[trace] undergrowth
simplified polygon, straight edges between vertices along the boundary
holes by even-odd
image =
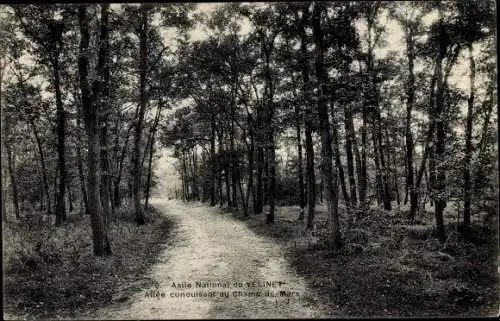
[[[265,224],[265,214],[244,218],[241,212],[233,212],[234,217],[241,220],[257,234],[273,239],[284,247],[288,260],[301,276],[305,277],[314,292],[329,308],[332,316],[360,317],[389,316],[490,316],[498,314],[498,288],[497,263],[498,231],[495,224],[483,224],[475,220],[469,229],[463,229],[450,219],[456,215],[450,212],[446,229],[447,239],[443,244],[436,240],[433,217],[425,213],[412,222],[408,221],[406,211],[398,209],[387,211],[373,208],[354,216],[344,208],[340,208],[343,247],[335,252],[326,246],[328,233],[326,212],[319,207],[313,230],[305,230],[305,223],[297,220],[300,209],[296,207],[283,207],[277,209],[275,225]]]
[[[151,283],[146,276],[148,267],[152,265],[174,226],[172,222],[152,208],[146,210],[147,224],[139,227],[134,223],[132,210],[123,208],[116,212],[109,233],[113,255],[105,257],[93,257],[90,222],[89,215],[70,215],[67,222],[60,227],[11,222],[4,224],[3,230],[4,290],[4,310],[17,318],[56,319],[73,318],[86,311],[91,311],[115,301],[127,301],[127,295]]]

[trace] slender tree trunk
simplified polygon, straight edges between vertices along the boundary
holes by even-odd
[[[236,209],[238,208],[237,192],[236,161],[234,156],[235,152],[234,133],[234,114],[233,117],[231,121],[230,142],[230,161],[229,161],[231,177],[232,201],[232,207]]]
[[[65,113],[62,98],[59,69],[59,63],[57,58],[55,58],[52,68],[53,68],[53,72],[57,114],[57,132],[58,142],[57,147],[58,157],[59,183],[56,210],[56,220],[55,225],[60,226],[65,219],[66,215],[65,206],[66,175],[65,152]]]
[[[212,115],[211,120],[211,126],[210,149],[210,154],[211,170],[210,193],[210,206],[215,206],[216,204],[216,192],[215,190],[216,188],[215,183],[216,185],[217,168],[215,150],[216,130],[215,117],[216,116]]]
[[[439,239],[444,243],[445,235],[443,213],[446,203],[444,197],[446,174],[443,164],[445,155],[445,126],[443,117],[444,113],[444,106],[443,102],[444,96],[444,82],[442,76],[442,69],[441,65],[446,52],[447,47],[445,41],[440,41],[439,46],[438,61],[436,102],[435,106],[436,112],[436,144],[435,151],[437,160],[439,163],[439,167],[436,174],[435,195],[435,202],[434,200],[435,210],[436,226]],[[440,38],[444,37],[444,30],[442,14],[442,10],[439,5],[438,10],[439,18]]]
[[[225,162],[224,162],[226,166],[224,168],[225,174],[226,194],[227,199],[228,203],[228,208],[231,208],[232,206],[231,188],[230,175],[230,162],[226,162],[228,161],[226,159]]]
[[[393,187],[396,194],[396,200],[398,207],[401,203],[401,199],[399,191],[398,176],[398,169],[396,161],[396,153],[395,149],[396,143],[396,139],[392,139],[391,141],[388,127],[385,127],[386,147],[387,159],[388,165],[389,163],[392,167],[392,173]],[[395,148],[391,150],[390,146],[394,147]]]
[[[308,230],[312,228],[314,219],[316,198],[316,185],[314,163],[314,151],[312,137],[312,127],[311,118],[313,117],[312,113],[308,112],[306,114],[306,126],[305,130],[306,142],[306,161],[307,179],[308,205],[307,226]]]
[[[479,151],[479,156],[483,155],[486,149],[488,136],[489,132],[489,125],[493,108],[495,105],[495,97],[494,93],[495,87],[495,82],[491,81],[488,87],[486,95],[486,100],[483,104],[482,108],[486,113],[483,124],[481,132],[482,133],[478,147]]]
[[[275,215],[275,201],[276,179],[276,161],[274,141],[274,134],[272,130],[268,130],[270,131],[268,139],[269,145],[268,149],[269,177],[269,188],[268,192],[269,208],[269,212],[266,218],[266,223],[270,224],[274,223]]]
[[[310,74],[307,49],[308,41],[305,28],[309,20],[309,15],[308,15],[310,4],[306,2],[301,10],[302,14],[302,19],[299,26],[299,30],[301,41],[301,54],[302,76],[304,84],[302,90],[303,92],[305,116],[304,114],[305,134],[306,164],[307,180],[307,202],[308,206],[307,221],[306,228],[312,229],[314,220],[316,197],[316,187],[314,161],[314,149],[312,137],[314,116],[311,110],[310,104],[311,100],[310,92],[311,88],[309,73]]]
[[[335,169],[332,165],[332,139],[330,133],[330,127],[327,104],[326,100],[328,96],[326,84],[327,80],[327,76],[324,69],[324,58],[323,31],[321,27],[321,12],[323,11],[322,4],[315,2],[312,21],[313,33],[313,37],[315,45],[315,69],[319,84],[319,91],[318,108],[320,128],[320,133],[322,149],[322,175],[325,188],[325,194],[329,215],[329,222],[330,244],[334,249],[341,246],[341,240],[339,224],[338,207],[337,175]]]
[[[266,116],[266,129],[267,157],[266,176],[267,194],[269,205],[269,212],[266,218],[266,223],[273,224],[275,217],[275,201],[276,179],[276,161],[274,137],[274,131],[272,122],[274,114],[274,87],[272,78],[270,61],[274,40],[273,38],[270,45],[263,44],[262,48],[264,53],[265,61],[266,88],[265,93],[267,111]]]
[[[1,172],[1,184],[2,196],[1,200],[2,220],[4,222],[8,222],[6,206],[7,194],[6,180],[3,178],[7,175],[4,175],[4,165],[2,161]],[[0,111],[3,111],[2,106],[2,86],[4,71],[6,64],[2,59],[0,62]],[[7,131],[5,130],[6,122],[6,113],[2,112],[2,120],[1,127],[1,137],[5,138]]]
[[[218,142],[219,140],[218,147],[218,155],[216,160],[217,170],[217,176],[219,192],[219,197],[220,207],[222,207],[224,202],[222,175],[221,157],[223,153],[223,130],[221,126],[221,128],[218,137]]]
[[[84,174],[83,165],[83,159],[81,151],[82,147],[81,139],[79,135],[78,134],[77,141],[78,146],[77,149],[77,158],[78,172],[81,190],[82,196],[82,200],[84,207],[85,213],[87,214],[91,213],[89,211],[88,200],[87,191]],[[80,128],[80,115],[78,115],[77,118],[77,128]]]
[[[469,55],[469,63],[470,73],[469,77],[470,85],[470,91],[468,101],[468,108],[466,122],[466,137],[465,148],[464,183],[464,225],[469,227],[471,219],[471,182],[471,169],[472,147],[472,134],[473,112],[475,93],[475,63],[473,53],[473,48],[472,43],[468,43]]]
[[[380,167],[379,165],[381,182],[380,188],[382,199],[383,204],[385,210],[391,210],[391,200],[389,183],[387,165],[385,158],[383,146],[382,133],[382,122],[379,108],[377,88],[373,88],[373,104],[375,116],[373,120],[374,122],[374,144],[375,152],[380,162]],[[374,83],[372,87],[375,87]]]
[[[349,207],[350,205],[350,201],[349,194],[347,190],[347,185],[345,179],[344,171],[340,156],[340,152],[338,138],[338,133],[337,124],[335,118],[333,118],[332,123],[332,133],[333,147],[333,151],[335,155],[335,161],[338,171],[340,183],[343,194],[345,204]],[[333,114],[335,113],[335,109],[333,103],[331,109]]]
[[[426,163],[428,159],[429,159],[429,169],[432,163],[430,159],[433,154],[431,145],[435,144],[433,140],[435,128],[434,115],[433,117],[434,110],[433,103],[434,105],[435,87],[434,89],[437,79],[437,63],[435,66],[435,71],[433,77],[431,81],[430,91],[429,106],[430,126],[428,131],[423,154],[421,164],[417,173],[415,182],[414,182],[416,197],[416,201],[412,202],[410,208],[409,218],[413,220],[415,216],[417,210],[418,200],[420,196],[420,186],[423,175],[426,167]]]
[[[3,143],[5,146],[7,154],[7,162],[9,174],[11,182],[12,193],[12,197],[14,208],[15,216],[18,221],[20,217],[19,197],[17,181],[15,171],[15,157],[13,154],[12,149],[10,143],[3,139]],[[5,131],[8,133],[8,130]]]
[[[70,185],[69,183],[67,186],[68,200],[69,206],[69,210],[70,214],[74,209],[73,202],[73,197]]]
[[[115,183],[114,192],[114,203],[116,207],[120,206],[121,202],[120,185],[123,171],[123,167],[126,154],[126,153],[128,149],[129,139],[133,126],[130,126],[125,139],[125,143],[122,149],[121,150],[121,154],[119,158],[118,171]]]
[[[353,122],[351,108],[349,104],[344,104],[344,126],[346,135],[345,142],[345,148],[347,159],[348,175],[350,191],[350,199],[353,205],[357,205],[357,190],[355,178],[354,173],[354,166],[352,146],[355,139],[355,136]]]
[[[406,91],[406,128],[405,132],[406,146],[406,168],[407,172],[406,179],[406,186],[405,205],[407,201],[408,190],[410,192],[410,208],[416,210],[418,201],[418,197],[414,180],[413,159],[413,137],[411,129],[412,120],[411,115],[413,108],[415,93],[414,57],[414,49],[413,28],[409,27],[406,36],[406,41],[408,60],[408,64],[409,76]],[[409,216],[413,219],[414,213]]]
[[[375,122],[373,122],[372,127],[372,136],[374,155],[375,164],[376,172],[376,189],[377,201],[379,205],[381,204],[384,196],[381,171],[382,171],[380,163],[380,157],[377,139],[376,138],[376,127]]]
[[[359,191],[360,204],[364,212],[366,205],[366,194],[368,185],[367,166],[367,149],[368,147],[367,136],[368,116],[367,111],[365,106],[363,106],[362,122],[361,131],[361,150],[360,165],[361,165],[360,172],[359,187],[360,193]]]
[[[33,130],[39,154],[43,180],[43,187],[45,192],[45,196],[47,200],[47,212],[49,213],[52,211],[51,206],[49,190],[48,178],[46,165],[45,163],[45,159],[43,151],[41,139],[38,132],[36,125],[33,119],[30,119],[30,124]],[[80,153],[79,149],[77,152]]]
[[[254,176],[253,170],[254,172],[254,144],[253,131],[250,131],[250,144],[248,154],[248,184],[246,201],[247,205],[247,210],[245,216],[249,216],[248,206],[249,208],[250,193],[252,193],[253,197],[253,206],[255,207],[256,200],[255,197],[254,184],[253,180]],[[251,121],[249,118],[249,125]]]
[[[256,203],[254,207],[254,214],[259,214],[263,212],[264,189],[263,177],[264,163],[263,146],[258,146],[257,149],[257,194]],[[262,140],[260,138],[258,142],[260,145],[262,144]]]
[[[157,126],[160,120],[162,107],[160,102],[157,108],[157,113],[153,124],[151,139],[149,152],[148,171],[145,196],[145,209],[146,207],[147,209],[150,196],[150,188],[152,177],[152,164],[154,152],[155,140],[155,135],[157,130]]]
[[[296,136],[297,140],[298,158],[298,168],[299,190],[299,204],[301,211],[299,216],[299,220],[303,221],[304,217],[305,198],[304,187],[303,163],[302,154],[302,140],[301,136],[300,117],[300,110],[298,104],[295,108],[295,118]]]
[[[241,199],[243,209],[244,213],[244,216],[247,217],[249,216],[248,209],[248,196],[246,202],[245,200],[245,193],[244,193],[241,180],[240,169],[238,168],[236,172],[237,179],[239,191]],[[249,194],[247,191],[247,195]]]
[[[139,37],[140,67],[140,103],[138,117],[136,125],[135,137],[134,154],[133,192],[134,198],[134,207],[136,215],[136,221],[137,225],[145,225],[145,218],[141,206],[141,175],[142,171],[141,164],[141,147],[144,117],[147,104],[146,81],[147,83],[147,70],[148,66],[147,59],[148,28],[148,21],[149,9],[147,4],[141,4],[141,17]]]

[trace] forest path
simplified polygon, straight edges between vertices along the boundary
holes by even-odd
[[[205,206],[198,203],[189,204],[178,201],[167,201],[160,198],[152,199],[152,205],[177,222],[173,245],[165,249],[160,255],[158,263],[152,267],[149,276],[158,283],[158,291],[165,294],[162,298],[146,297],[146,292],[156,289],[144,289],[131,297],[127,305],[116,305],[97,312],[97,319],[132,319],[235,318],[305,318],[326,317],[322,309],[316,304],[312,294],[307,289],[304,280],[296,275],[289,267],[283,256],[281,247],[268,239],[256,235],[241,222],[237,221],[228,214],[222,214],[219,209]],[[196,282],[229,283],[229,288],[214,287],[208,288],[197,288]],[[199,292],[207,294],[211,292],[216,294],[212,297],[173,297],[179,295]],[[247,282],[258,282],[275,281],[276,287],[264,287],[260,284],[247,284]],[[179,283],[185,282],[191,284],[191,288],[173,288],[172,282]],[[293,296],[279,296],[280,291],[294,292]],[[256,292],[261,293],[259,297],[250,297],[242,295]],[[279,294],[277,297],[265,296],[266,291]],[[221,297],[220,292],[229,292],[229,297]],[[241,282],[243,287],[234,287],[234,282]]]

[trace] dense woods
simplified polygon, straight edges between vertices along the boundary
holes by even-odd
[[[496,167],[496,141],[491,114],[495,86],[493,9],[490,2],[474,3],[403,3],[370,2],[310,3],[305,2],[267,5],[228,4],[219,8],[204,21],[211,34],[207,39],[180,44],[181,59],[179,65],[189,87],[186,91],[188,106],[176,109],[172,117],[165,122],[162,137],[164,144],[174,146],[182,182],[179,194],[184,200],[202,200],[236,209],[242,206],[246,215],[263,213],[266,204],[267,223],[274,223],[276,203],[307,207],[308,227],[312,228],[316,203],[325,201],[329,215],[329,230],[333,248],[341,245],[339,206],[350,216],[361,217],[370,206],[378,206],[389,211],[395,207],[406,208],[409,221],[417,221],[432,206],[437,236],[445,241],[445,224],[452,223],[467,227],[471,224],[471,203],[478,210],[483,206],[496,206],[497,170],[487,178],[481,174],[488,158],[490,170]],[[444,210],[459,203],[460,219],[445,223]],[[400,51],[390,44],[396,32],[388,29],[397,29],[400,36]],[[486,141],[491,142],[489,151],[480,147]],[[241,27],[251,28],[251,32],[243,33]],[[471,176],[482,177],[472,184]],[[490,88],[479,93],[478,88]]]
[[[1,7],[0,99],[2,115],[2,219],[5,225],[13,222],[66,229],[72,217],[89,217],[92,245],[94,256],[112,256],[116,249],[109,232],[124,207],[130,208],[136,226],[149,225],[148,205],[160,178],[155,173],[161,151],[168,150],[173,156],[180,181],[167,196],[237,211],[250,220],[265,215],[266,224],[280,225],[280,206],[299,206],[297,219],[309,232],[318,229],[317,213],[326,211],[327,221],[322,237],[328,250],[339,250],[349,242],[348,234],[375,209],[387,213],[402,213],[405,224],[412,226],[432,218],[432,235],[443,244],[453,230],[468,232],[478,223],[496,229],[491,219],[498,215],[498,164],[495,3],[491,1],[335,2],[223,3],[204,13],[195,3],[175,4],[14,5]]]

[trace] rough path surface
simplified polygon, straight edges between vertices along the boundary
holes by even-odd
[[[156,198],[151,201],[154,206],[177,222],[174,244],[161,253],[159,262],[151,268],[150,275],[157,283],[157,290],[160,294],[159,298],[145,296],[153,289],[145,289],[133,295],[129,304],[112,306],[100,311],[96,311],[95,317],[99,319],[152,319],[247,318],[320,318],[326,316],[307,290],[304,280],[296,275],[289,267],[283,256],[281,248],[270,240],[256,235],[241,222],[236,221],[227,214],[223,214],[216,208]],[[196,288],[196,282],[229,283],[229,288],[214,287],[208,288]],[[199,292],[206,293],[215,292],[215,297],[175,297]],[[174,288],[171,283],[182,284],[182,281],[191,284],[192,288]],[[265,282],[275,281],[276,287],[268,287],[261,285]],[[292,296],[279,296],[280,291],[292,292]],[[278,294],[278,297],[264,296],[267,291]],[[243,295],[256,292],[261,293],[259,297]],[[234,282],[241,282],[243,287],[234,287]],[[221,297],[220,292],[228,293],[229,297]],[[250,288],[246,282],[256,282]]]

